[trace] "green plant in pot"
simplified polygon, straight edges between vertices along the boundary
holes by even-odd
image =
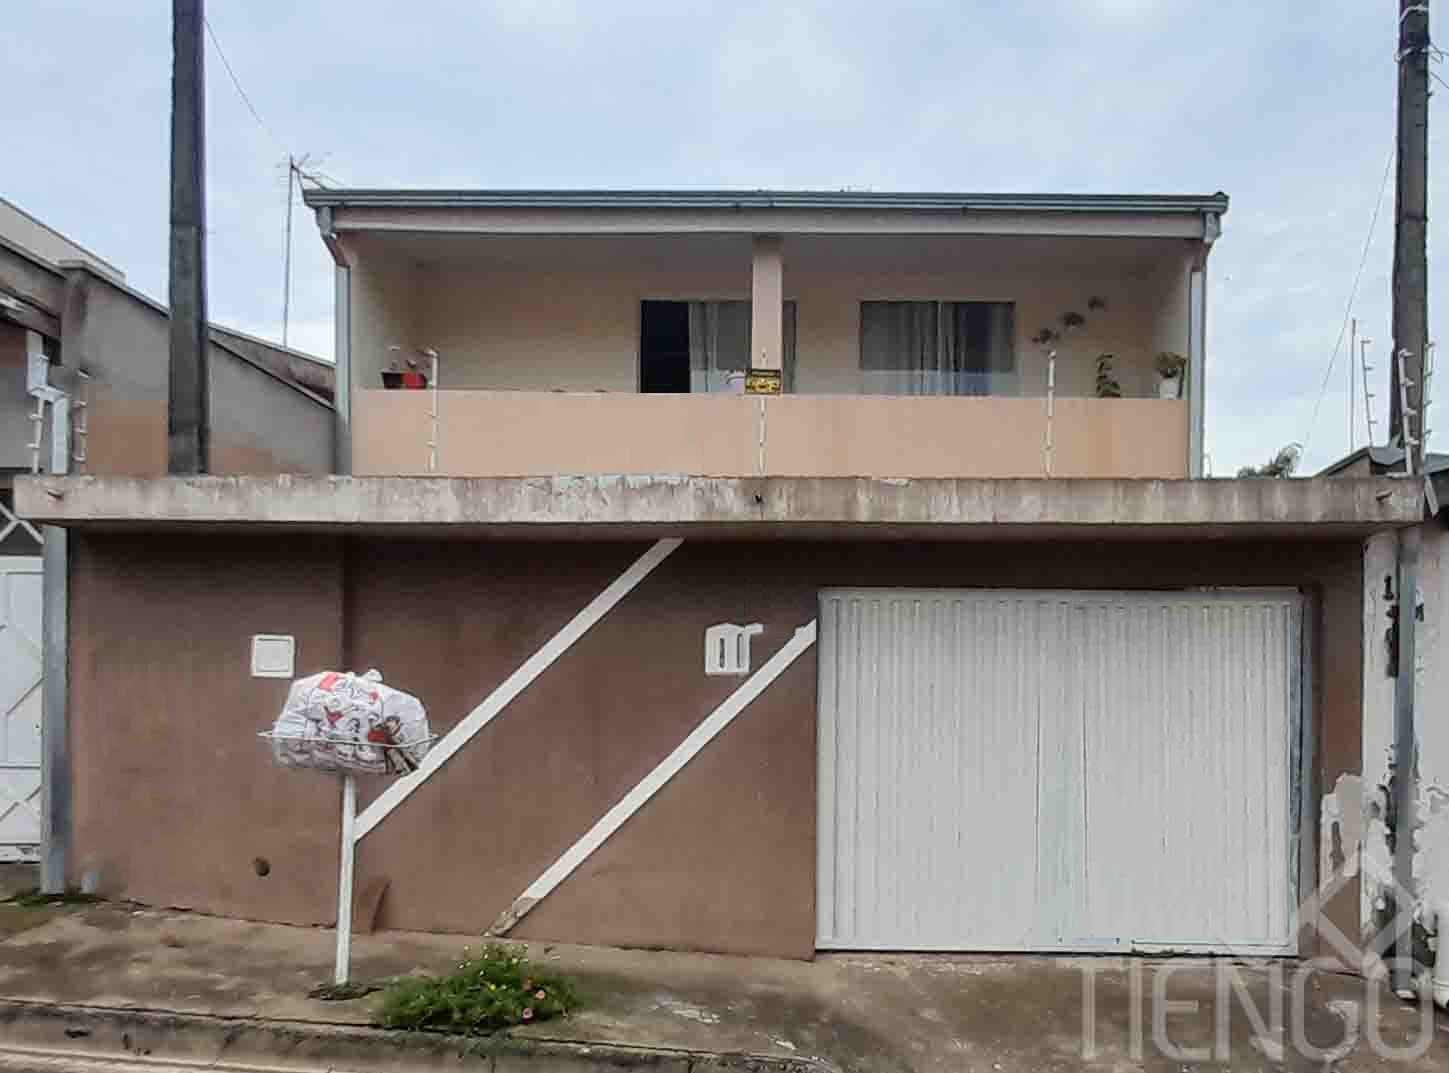
[[[1101,353],[1096,360],[1095,390],[1097,398],[1122,398],[1122,391],[1120,384],[1115,377],[1113,365],[1116,356],[1109,353]]]
[[[1159,397],[1166,399],[1177,399],[1182,397],[1182,388],[1188,362],[1183,355],[1175,352],[1164,351],[1157,355],[1154,362],[1155,369],[1160,379],[1159,386]]]

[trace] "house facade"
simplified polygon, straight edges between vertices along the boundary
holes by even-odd
[[[390,783],[364,777],[354,839],[359,888],[380,891],[381,926],[796,957],[833,949],[1327,953],[1320,923],[1357,937],[1363,923],[1356,875],[1313,897],[1340,863],[1322,843],[1325,793],[1363,772],[1365,541],[1422,519],[1420,491],[1386,476],[1285,481],[1201,480],[1207,259],[1227,198],[738,193],[325,191],[308,192],[337,271],[337,475],[176,479],[98,476],[22,481],[20,506],[70,533],[70,740],[74,805],[66,868],[116,895],[255,918],[323,923],[333,918],[338,835],[335,781],[275,767],[256,737],[283,703],[287,681],[248,673],[255,635],[291,637],[297,673],[370,666],[425,703],[440,739],[420,771]]]

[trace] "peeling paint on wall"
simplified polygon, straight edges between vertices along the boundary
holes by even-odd
[[[1346,773],[1340,775],[1331,792],[1325,795],[1320,803],[1321,849],[1320,875],[1325,878],[1339,876],[1352,877],[1358,874],[1360,853],[1363,842],[1366,814],[1363,804],[1361,776]]]
[[[1365,544],[1363,620],[1363,714],[1360,788],[1371,787],[1371,792],[1362,795],[1358,805],[1363,815],[1363,839],[1360,849],[1361,894],[1360,931],[1366,940],[1377,931],[1377,921],[1387,908],[1386,893],[1392,880],[1391,775],[1392,771],[1395,682],[1389,673],[1391,660],[1384,639],[1389,622],[1390,598],[1386,594],[1386,581],[1395,573],[1397,540],[1393,533],[1383,533],[1370,538]]]
[[[1424,525],[1419,570],[1419,598],[1423,610],[1417,638],[1416,730],[1418,759],[1415,828],[1410,835],[1414,849],[1415,919],[1424,925],[1431,922],[1434,904],[1449,900],[1449,653],[1444,646],[1449,637],[1449,530],[1435,521]],[[1394,686],[1384,636],[1389,623],[1385,581],[1395,573],[1396,537],[1390,533],[1375,535],[1364,546],[1364,704],[1362,738],[1363,821],[1360,860],[1363,892],[1361,926],[1367,934],[1390,910],[1394,847],[1400,834],[1392,805],[1395,781],[1399,776],[1393,750]],[[1325,842],[1329,835],[1329,809],[1347,807],[1335,788],[1333,805],[1325,797],[1323,817]]]
[[[1449,545],[1449,531],[1437,522],[1425,526],[1421,554],[1419,583],[1425,611],[1417,642],[1420,661],[1417,725],[1418,751],[1414,876],[1418,897],[1418,920],[1428,922],[1434,906],[1449,900],[1449,653],[1444,646],[1449,642]]]

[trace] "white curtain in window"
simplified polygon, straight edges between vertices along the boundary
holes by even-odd
[[[860,360],[863,392],[890,395],[979,395],[1016,393],[1013,306],[1009,303],[907,301],[874,301],[861,303]]]
[[[861,363],[864,393],[870,394],[903,395],[938,394],[935,381],[939,379],[941,353],[937,339],[937,317],[936,302],[872,301],[861,304]]]
[[[695,301],[689,303],[689,332],[691,383],[691,392],[725,392],[733,389],[736,383],[742,391],[743,374],[748,368],[750,333],[750,303],[745,301]]]
[[[951,372],[955,390],[943,393],[966,395],[1016,395],[1018,388],[1014,358],[1014,307],[1011,303],[991,302],[950,302],[941,304],[943,367]]]
[[[748,371],[751,343],[751,305],[749,301],[732,300],[728,301],[693,301],[689,303],[689,337],[692,392],[743,392],[744,373]],[[795,302],[786,302],[784,306],[783,343],[783,387],[786,392],[793,390],[795,346]]]

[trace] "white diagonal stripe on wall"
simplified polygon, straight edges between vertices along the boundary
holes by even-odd
[[[489,935],[504,936],[538,903],[570,875],[751,703],[805,651],[815,643],[818,624],[813,620],[795,631],[791,639],[701,722],[688,736],[516,899],[512,906],[489,928]]]
[[[360,841],[550,666],[683,543],[677,537],[658,541],[572,619],[432,747],[416,771],[395,781],[356,818],[355,841]]]

